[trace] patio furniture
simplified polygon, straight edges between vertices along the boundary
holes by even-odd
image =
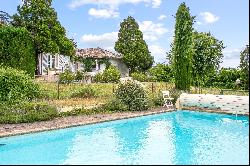
[[[164,101],[164,105],[162,106],[169,108],[173,108],[173,105],[172,100],[175,98],[171,98],[170,95],[169,91],[162,91]]]

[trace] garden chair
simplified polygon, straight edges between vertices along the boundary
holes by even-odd
[[[169,108],[173,108],[173,105],[172,100],[175,98],[171,98],[170,95],[169,91],[162,91],[164,101],[164,105],[162,106]]]

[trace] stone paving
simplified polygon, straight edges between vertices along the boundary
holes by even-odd
[[[84,125],[97,123],[115,120],[131,118],[136,117],[149,115],[162,113],[167,112],[175,111],[175,109],[167,109],[163,107],[159,107],[161,108],[158,108],[146,111],[130,112],[121,112],[106,114],[84,115],[75,116],[63,117],[56,118],[52,120],[48,121],[35,122],[31,123],[9,124],[0,124],[0,137],[30,133],[42,131],[52,130],[57,129]],[[225,110],[217,109],[212,109],[196,107],[183,107],[180,109],[184,110],[199,111],[203,112],[220,113],[232,114],[232,113]],[[249,116],[249,115],[248,111],[245,115]]]
[[[161,113],[173,111],[173,109],[168,109],[161,107],[152,110],[135,112],[120,112],[109,114],[84,115],[74,116],[56,118],[52,120],[48,121],[35,122],[31,123],[9,124],[0,124],[0,137],[29,133],[57,129],[70,127],[96,123],[115,120],[142,116]]]

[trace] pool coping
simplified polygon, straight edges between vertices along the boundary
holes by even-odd
[[[4,137],[34,133],[53,130],[67,128],[87,125],[105,122],[119,120],[132,118],[144,116],[157,114],[170,112],[177,111],[177,109],[167,109],[163,107],[160,107],[146,111],[126,112],[108,113],[89,115],[67,116],[69,117],[59,117],[52,120],[29,123],[9,124],[0,124],[0,138]],[[220,109],[214,110],[204,108],[194,107],[182,107],[181,111],[182,110],[213,113],[228,114],[233,115],[235,115],[231,113]],[[249,116],[249,114],[241,115],[239,113],[239,116]]]
[[[157,114],[169,112],[176,111],[175,109],[167,109],[163,107],[158,107],[160,108],[157,108],[145,111],[129,112],[106,113],[101,114],[85,115],[72,116],[62,117],[58,117],[54,119],[47,121],[42,121],[30,123],[7,124],[0,124],[0,138],[5,137],[33,133],[47,131],[66,128],[81,126],[99,123],[117,120],[119,120],[138,117]]]

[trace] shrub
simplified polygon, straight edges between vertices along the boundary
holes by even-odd
[[[107,83],[115,83],[119,82],[119,80],[121,77],[120,71],[117,69],[118,68],[112,65],[110,65],[110,67],[105,69],[102,75],[103,81]]]
[[[48,120],[52,119],[58,115],[56,108],[48,105],[49,104],[44,103],[22,102],[20,103],[11,105],[7,105],[1,104],[0,107],[0,123],[10,123],[8,124],[15,123],[24,123],[31,122]]]
[[[162,93],[158,93],[158,94],[155,95],[155,93],[151,98],[152,105],[153,107],[156,106],[163,106],[164,105],[164,101]]]
[[[128,107],[128,110],[133,111],[137,111],[144,110],[148,109],[148,104],[147,95],[145,91],[142,86],[134,81],[126,81],[128,82],[120,83],[118,86],[118,88],[115,95],[118,100],[119,100]]]
[[[36,69],[35,55],[36,57],[34,47],[31,36],[28,31],[24,28],[17,28],[10,26],[4,26],[0,28],[0,62],[3,66],[7,66],[26,71],[30,76],[34,77],[35,67]]]
[[[183,91],[181,90],[180,90],[173,88],[174,89],[170,89],[169,93],[170,91],[170,97],[174,98],[172,101],[174,105],[175,105],[178,98],[179,98]]]
[[[169,65],[161,64],[160,63],[150,69],[149,71],[150,75],[154,78],[155,81],[164,82],[169,82],[173,81],[173,72],[170,66]]]
[[[147,75],[143,73],[139,72],[135,72],[131,74],[131,77],[135,80],[142,82],[146,82],[150,80],[149,79]]]
[[[27,100],[31,100],[40,97],[41,93],[40,87],[36,84],[33,81],[24,71],[19,71],[15,69],[8,67],[0,67],[0,102],[7,102],[11,103],[16,102]]]
[[[73,73],[69,70],[65,70],[64,72],[59,74],[59,82],[61,83],[65,83],[69,84],[69,83],[73,82],[74,78],[74,77]]]
[[[110,101],[104,105],[104,109],[112,112],[121,111],[127,111],[128,109],[126,105],[122,102],[120,100],[114,99]]]
[[[77,71],[75,75],[74,79],[79,81],[83,80],[84,76],[84,72],[80,71]]]
[[[103,74],[102,73],[98,73],[94,76],[93,80],[94,78],[94,82],[103,82]]]
[[[71,98],[87,98],[94,97],[96,96],[96,92],[92,87],[88,86],[83,88],[82,88],[76,91],[71,94]]]

